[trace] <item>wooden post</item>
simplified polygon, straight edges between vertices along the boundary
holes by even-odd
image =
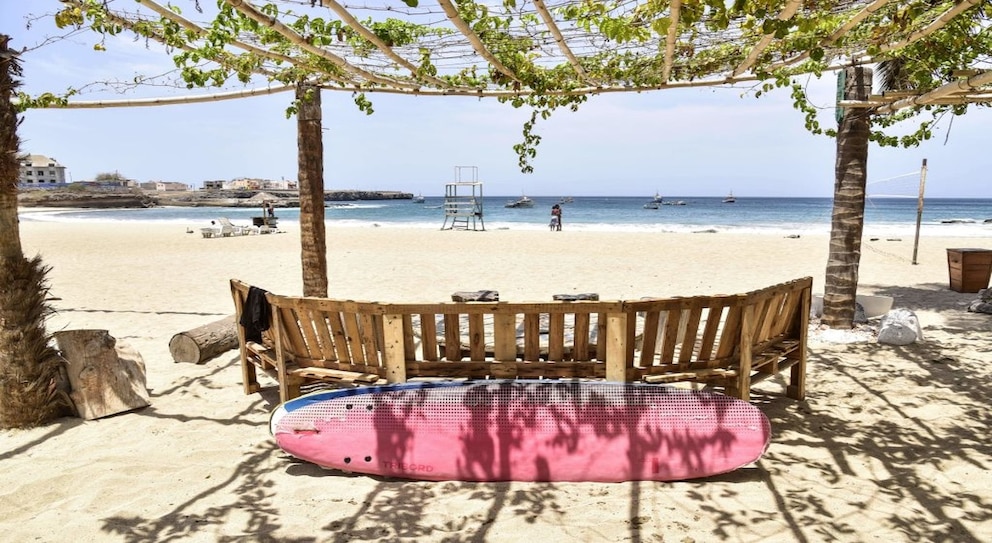
[[[67,363],[67,369],[72,390],[70,396],[80,416],[87,421],[147,406],[151,404],[146,385],[145,365],[140,354],[128,345],[118,342],[105,330],[66,330],[54,334],[57,345]]]
[[[917,260],[919,239],[924,202],[924,195],[927,166],[927,159],[924,158],[922,162],[920,182],[919,187],[917,216],[916,225],[912,263],[914,265],[918,264]]]
[[[223,319],[189,330],[175,334],[170,340],[169,348],[175,362],[201,364],[227,351],[238,348],[237,325],[234,314]]]

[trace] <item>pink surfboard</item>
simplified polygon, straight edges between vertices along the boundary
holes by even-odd
[[[632,383],[532,380],[487,380],[404,384],[318,392],[285,402],[273,412],[270,427],[278,445],[292,456],[326,467],[352,472],[422,480],[497,481],[587,481],[614,482],[638,480],[670,481],[706,477],[731,471],[758,460],[770,442],[770,423],[761,411],[749,403],[716,393]]]

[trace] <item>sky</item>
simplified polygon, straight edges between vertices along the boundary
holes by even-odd
[[[833,194],[836,141],[830,137],[811,135],[804,127],[803,114],[793,109],[787,88],[754,99],[745,88],[702,88],[593,96],[575,112],[561,110],[535,128],[542,140],[530,174],[521,174],[512,145],[520,143],[529,111],[488,99],[368,94],[376,113],[370,116],[359,111],[350,92],[322,92],[326,189],[395,190],[430,196],[443,195],[446,182],[481,180],[486,195],[571,196],[725,196],[828,197]],[[221,102],[140,108],[32,110],[25,113],[19,131],[22,152],[51,156],[64,165],[73,181],[91,180],[99,173],[114,172],[139,181],[175,181],[198,187],[206,180],[226,180],[244,177],[291,180],[297,176],[296,121],[284,113],[294,96],[289,92]],[[25,16],[59,8],[58,0],[0,0],[0,32],[9,33],[13,49],[30,48],[22,54],[22,90],[29,93],[55,92],[114,77],[124,79],[169,71],[172,59],[164,49],[125,37],[108,38],[105,52],[93,51],[96,34],[85,34],[35,47],[58,31],[50,21],[35,21],[28,30]],[[868,159],[868,195],[916,196],[922,161],[927,159],[926,192],[928,197],[992,198],[990,137],[992,110],[971,108],[966,116],[944,119],[934,132],[934,138],[915,148],[883,148],[871,143]],[[808,81],[808,91],[824,127],[835,126],[833,105],[837,88],[833,74]],[[217,92],[153,87],[122,95],[103,92],[83,94],[78,100],[117,99]],[[904,125],[902,133],[914,131],[916,125]]]

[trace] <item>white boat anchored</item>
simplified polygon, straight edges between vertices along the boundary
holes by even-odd
[[[422,194],[418,194],[418,195],[412,198],[412,203],[425,203],[425,198]]]
[[[735,203],[736,201],[736,197],[734,196],[732,191],[721,201],[724,203]]]
[[[534,201],[525,195],[522,196],[522,197],[514,201],[506,203],[504,207],[509,208],[530,208],[534,207]]]

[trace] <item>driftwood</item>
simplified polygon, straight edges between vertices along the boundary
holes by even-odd
[[[238,341],[235,316],[232,315],[223,319],[186,331],[175,334],[170,341],[169,348],[175,362],[180,362],[201,364],[227,351],[238,348]]]
[[[141,355],[130,346],[116,341],[106,330],[68,330],[54,333],[58,348],[66,361],[69,380],[72,390],[69,395],[81,418],[91,420],[147,406],[151,404],[146,385],[145,366]]]

